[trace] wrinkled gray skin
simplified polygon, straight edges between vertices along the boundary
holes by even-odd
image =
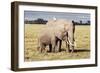
[[[50,51],[55,52],[54,48],[55,49],[53,46],[55,46],[57,39],[56,37],[52,37],[50,34],[46,33],[41,33],[44,34],[40,36],[38,40],[39,41],[39,45],[38,50],[41,52],[46,52],[47,51],[46,46],[49,46],[49,52],[52,52]],[[52,48],[53,48],[53,49],[52,50]]]
[[[73,32],[73,25],[72,21],[68,21],[61,19],[58,20],[49,20],[47,23],[45,28],[43,28],[43,31],[42,29],[38,38],[38,41],[39,45],[38,50],[41,52],[46,51],[44,52],[48,51],[45,49],[48,44],[49,46],[49,51],[52,52],[56,52],[61,51],[61,48],[62,40],[64,40],[68,46],[68,48],[72,50],[73,53],[74,48],[75,47],[67,43],[71,42],[69,43],[74,44],[74,43],[73,39],[74,40],[73,36],[74,38],[73,34],[74,30]]]
[[[68,46],[68,50],[66,51],[70,52],[70,49],[72,53],[74,50],[74,40],[75,42],[74,35],[75,29],[75,25],[73,21],[70,21],[62,19],[57,19],[59,20],[49,20],[47,24],[48,27],[57,27],[59,29],[63,30],[63,29],[59,28],[62,27],[64,27],[64,28],[65,33],[67,34],[62,35],[58,33],[61,33],[57,30],[59,32],[54,35],[59,39],[58,44],[59,42],[58,47],[59,51],[61,51],[61,47],[62,41],[63,39],[66,43],[66,46]],[[64,31],[60,31],[62,32]],[[59,27],[58,26],[61,26]],[[55,32],[55,31],[54,30],[54,32]],[[65,37],[62,37],[63,36]]]
[[[47,33],[42,32],[42,35],[39,36],[38,41],[39,45],[38,50],[41,52],[45,52],[48,51],[44,48],[47,48],[45,47],[49,45],[49,49],[52,49],[52,44],[54,40],[53,40],[51,36]]]

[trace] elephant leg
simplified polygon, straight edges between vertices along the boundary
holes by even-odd
[[[39,52],[41,53],[43,50],[43,44],[40,44]]]
[[[55,49],[56,52],[60,52],[61,50],[62,40],[61,40],[56,37]]]
[[[49,52],[52,52],[52,44],[49,44]]]
[[[45,54],[46,54],[47,51],[46,46],[46,44],[43,48],[44,55]]]
[[[55,43],[53,43],[52,46],[52,52],[55,52]]]
[[[72,53],[73,51],[74,53],[74,45],[71,44],[74,44],[74,35],[73,30],[69,30],[71,31],[68,31],[68,42],[70,43],[69,47]]]
[[[70,46],[66,41],[66,48],[69,48],[65,50],[67,51],[65,52],[70,52]]]
[[[62,40],[59,40],[59,45],[58,43],[59,48],[59,52],[61,52],[61,50]]]
[[[71,52],[74,52],[74,44],[73,46],[74,42],[72,40],[68,40],[70,41],[70,45],[68,45],[69,47],[69,52],[71,49]]]
[[[56,52],[57,44],[57,38],[55,36],[52,40],[52,52]]]
[[[69,43],[68,36],[68,32],[67,32],[65,41],[66,45],[66,49],[67,47],[66,52],[70,52],[70,45],[67,43]],[[67,41],[66,42],[66,40],[67,40]]]
[[[41,53],[46,51],[45,50],[46,46],[43,44],[41,44],[41,50],[40,48]]]

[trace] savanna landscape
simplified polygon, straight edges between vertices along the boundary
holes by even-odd
[[[75,35],[74,33],[75,37],[75,40],[76,44],[74,53],[70,53],[65,51],[67,49],[64,41],[61,48],[63,50],[60,52],[55,53],[51,52],[49,53],[48,51],[45,55],[45,53],[40,53],[37,51],[38,41],[38,35],[42,28],[46,27],[45,26],[44,24],[25,24],[24,40],[24,45],[25,43],[24,50],[25,48],[24,53],[24,61],[29,61],[27,62],[31,61],[35,61],[50,60],[63,60],[67,59],[65,60],[70,59],[85,59],[90,58],[90,25],[76,25],[75,28]],[[48,45],[46,48],[48,49]]]

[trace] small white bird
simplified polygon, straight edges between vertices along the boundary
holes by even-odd
[[[53,19],[53,20],[57,20],[54,16]]]

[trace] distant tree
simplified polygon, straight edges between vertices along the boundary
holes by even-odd
[[[39,19],[34,20],[34,23],[41,24],[46,24],[47,21],[41,18],[37,18]]]
[[[87,21],[87,24],[90,24],[90,21]]]
[[[82,20],[80,20],[80,24],[82,24]]]
[[[48,21],[41,18],[39,18],[35,20],[26,20],[24,21],[26,25],[27,24],[46,24],[47,22]]]

